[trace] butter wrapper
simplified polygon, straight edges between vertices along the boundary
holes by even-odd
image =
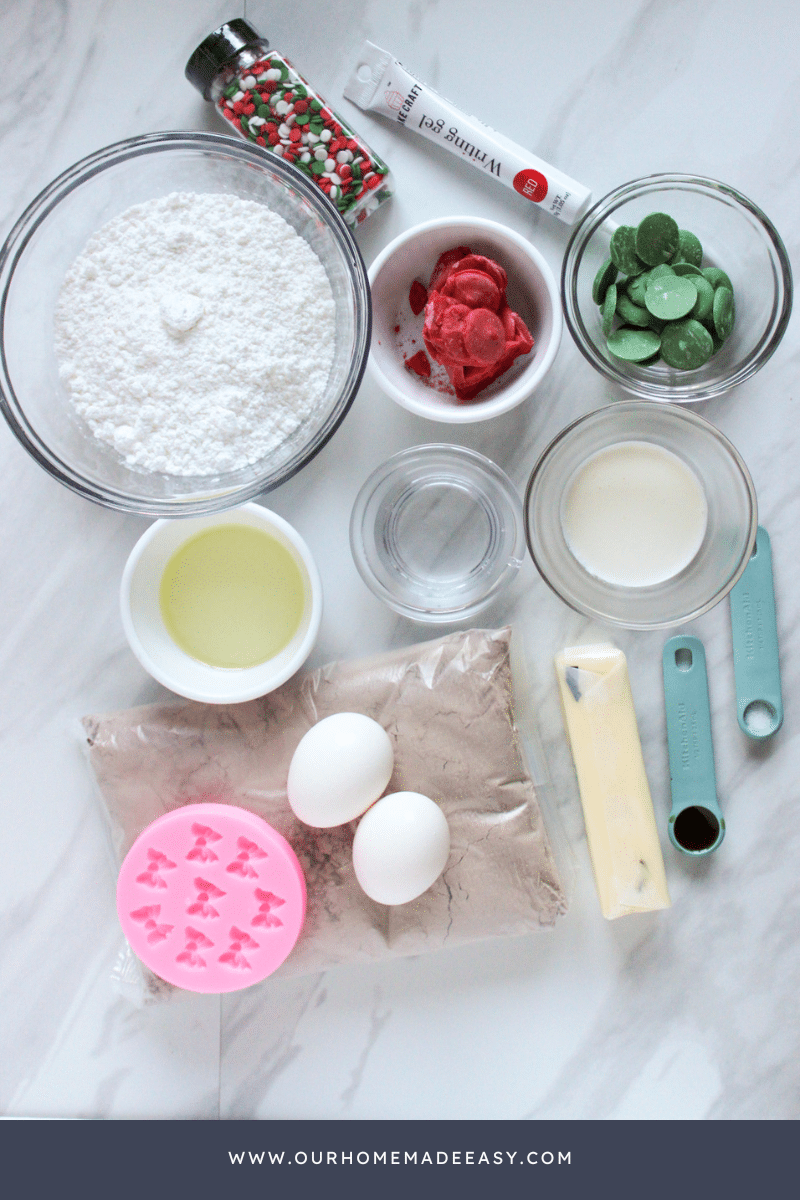
[[[607,919],[670,907],[670,900],[651,796],[644,764],[625,655],[610,643],[566,648],[554,657],[564,719],[577,776],[592,864],[603,914]]]

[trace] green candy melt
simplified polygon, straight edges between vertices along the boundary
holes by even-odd
[[[690,318],[670,323],[661,333],[661,356],[666,364],[679,370],[689,370],[699,368],[710,358],[714,351],[711,333],[697,320]]]
[[[626,287],[626,293],[633,303],[641,308],[645,308],[645,296],[646,290],[649,280],[649,272],[630,279]]]
[[[615,283],[617,276],[617,269],[610,258],[607,258],[598,271],[593,282],[592,289],[592,296],[595,303],[599,305],[603,305],[608,288]]]
[[[703,276],[698,274],[690,277],[697,291],[697,300],[694,307],[691,311],[691,316],[700,321],[705,321],[712,315],[713,302],[715,293],[713,287]]]
[[[673,370],[696,370],[716,354],[730,334],[736,317],[733,287],[727,273],[719,267],[702,267],[703,246],[693,231],[681,229],[669,214],[658,212],[646,215],[637,226],[619,225],[610,238],[609,256],[595,276],[591,294],[601,310],[602,329],[610,354],[625,361],[650,365],[660,357]],[[628,278],[617,279],[617,271]]]
[[[733,292],[733,286],[728,276],[722,269],[714,267],[702,268],[702,274],[712,285],[716,289],[720,286],[724,286]]]
[[[636,254],[645,263],[653,267],[668,262],[677,254],[679,247],[679,228],[676,221],[666,213],[650,213],[640,223],[636,230],[635,243]]]
[[[606,290],[605,296],[602,305],[602,325],[604,336],[607,338],[612,331],[614,318],[617,309],[618,291],[616,284],[612,283]]]
[[[616,357],[626,361],[639,362],[650,358],[659,351],[661,339],[658,333],[649,329],[642,329],[623,326],[611,333],[607,342],[609,351]]]
[[[733,326],[735,315],[734,299],[732,290],[721,284],[714,292],[713,301],[713,319],[714,329],[719,339],[723,342],[729,335]]]
[[[666,321],[678,320],[693,310],[699,293],[689,277],[676,275],[671,273],[650,282],[645,295],[645,304],[647,309],[653,316]]]
[[[626,275],[637,275],[645,269],[645,264],[636,253],[636,228],[624,225],[617,228],[611,237],[609,250],[612,261],[619,271]]]
[[[649,327],[650,319],[647,309],[636,304],[627,296],[623,293],[618,296],[616,310],[621,319],[627,324],[643,328]]]
[[[679,242],[679,258],[685,263],[699,267],[702,261],[703,253],[702,245],[696,235],[690,231],[681,229],[678,234]]]

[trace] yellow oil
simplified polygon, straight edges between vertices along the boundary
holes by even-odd
[[[212,527],[187,540],[170,558],[161,579],[159,597],[162,616],[170,637],[188,655],[208,665],[221,668],[247,668],[263,663],[278,654],[291,640],[301,623],[305,602],[305,591],[300,570],[292,554],[270,533],[248,525],[230,524]]]

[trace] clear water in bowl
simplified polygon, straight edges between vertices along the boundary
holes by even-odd
[[[455,621],[480,611],[509,583],[521,564],[524,544],[520,501],[510,481],[500,469],[483,456],[465,448],[435,444],[402,451],[373,472],[360,491],[351,518],[351,547],[357,568],[370,589],[396,611],[420,621]]]

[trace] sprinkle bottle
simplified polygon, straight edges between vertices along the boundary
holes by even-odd
[[[393,194],[393,183],[386,165],[348,123],[334,112],[284,56],[269,49],[269,44],[242,18],[227,22],[204,39],[191,56],[185,68],[186,77],[215,107],[228,126],[239,135],[290,162],[320,188],[350,227],[358,226]]]

